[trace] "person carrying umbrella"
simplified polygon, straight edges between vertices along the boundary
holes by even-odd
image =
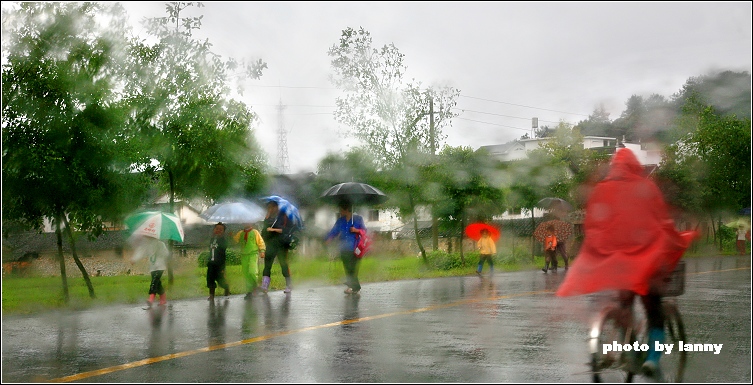
[[[283,277],[285,278],[286,286],[284,293],[290,293],[292,290],[292,281],[288,261],[288,254],[289,250],[283,245],[282,236],[284,231],[288,231],[293,224],[293,220],[280,208],[280,204],[276,200],[270,199],[267,203],[267,214],[264,220],[264,227],[261,233],[266,246],[266,250],[264,258],[264,265],[261,289],[265,293],[267,293],[271,282],[271,269],[276,258],[278,259]]]
[[[352,213],[351,203],[343,201],[338,204],[340,214],[334,225],[325,238],[325,243],[337,237],[339,240],[339,252],[346,276],[346,282],[347,288],[344,294],[359,294],[361,287],[358,278],[358,273],[360,258],[355,255],[354,251],[358,242],[357,235],[366,231],[366,227],[363,218],[359,215]]]
[[[159,305],[166,306],[166,295],[164,286],[162,285],[161,278],[167,267],[170,254],[165,244],[162,240],[149,236],[134,234],[132,240],[136,246],[134,254],[131,260],[131,265],[144,258],[148,259],[151,278],[150,284],[148,292],[149,298],[146,305],[151,308],[156,296],[159,295]]]
[[[218,285],[224,289],[224,296],[230,296],[230,287],[226,280],[225,272],[227,241],[225,235],[226,227],[224,223],[218,222],[214,227],[213,234],[210,241],[209,254],[209,258],[207,264],[207,286],[209,289],[209,295],[208,300],[213,302],[215,294],[215,290]]]
[[[247,293],[244,298],[248,300],[251,298],[257,286],[257,279],[259,271],[258,266],[258,262],[259,258],[264,259],[265,255],[266,246],[262,236],[252,223],[247,223],[243,230],[238,231],[233,238],[240,247],[241,265],[246,285]]]

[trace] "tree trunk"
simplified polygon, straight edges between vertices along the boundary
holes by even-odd
[[[435,251],[439,249],[438,236],[438,220],[436,216],[432,213],[432,232],[433,250]]]
[[[532,258],[531,263],[535,262],[535,238],[532,233],[531,238],[531,242]],[[534,210],[532,206],[531,211],[532,227],[532,231],[534,231],[536,226],[535,225]]]
[[[75,246],[75,240],[70,225],[64,215],[63,219],[65,226],[66,231],[69,237],[69,241],[71,246],[72,256],[76,264],[81,272],[89,292],[90,298],[94,299],[96,296],[89,276],[85,268],[78,257]]]
[[[423,259],[424,263],[428,263],[428,262],[425,250],[421,242],[418,228],[417,219],[417,215],[414,204],[412,196],[409,196],[409,201],[413,215],[414,225],[414,230],[417,244]]]
[[[173,263],[172,261],[173,257],[174,241],[169,239],[168,244],[168,253],[167,272],[167,276],[168,287],[172,287],[174,279],[173,270]],[[170,199],[169,201],[170,213],[174,215],[174,179],[172,171],[168,169],[168,173],[170,188]]]
[[[68,304],[70,297],[68,287],[64,255],[62,247],[62,236],[60,228],[60,215],[55,221],[56,230],[55,230],[57,242],[60,267],[62,284],[64,303]]]
[[[464,239],[464,233],[463,229],[465,228],[465,216],[464,209],[461,209],[460,223],[461,225],[460,242],[460,246],[459,248],[460,252],[461,266],[465,266],[464,251],[463,243]]]
[[[719,231],[719,249],[721,253],[723,250],[723,238],[722,233],[723,232]],[[719,218],[717,229],[721,230],[722,222],[721,218]]]

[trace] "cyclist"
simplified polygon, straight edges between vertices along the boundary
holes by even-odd
[[[663,343],[665,338],[664,321],[661,309],[661,280],[672,271],[692,240],[697,236],[696,232],[677,232],[661,193],[655,183],[644,176],[643,168],[631,150],[626,148],[618,148],[611,161],[606,177],[595,185],[587,201],[584,226],[585,238],[578,255],[556,293],[557,296],[581,295],[606,290],[619,290],[621,305],[627,308],[631,307],[636,294],[640,296],[647,315],[649,327],[648,333],[650,350],[642,369],[646,375],[659,376],[659,362],[662,352],[654,350],[656,342]]]

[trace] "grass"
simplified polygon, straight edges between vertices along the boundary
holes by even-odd
[[[19,277],[11,275],[2,279],[2,316],[36,314],[52,310],[69,309],[77,310],[116,304],[140,304],[146,301],[150,275],[92,276],[91,280],[96,296],[95,300],[90,297],[83,278],[68,277],[69,301],[66,305],[63,298],[61,277]],[[359,280],[363,283],[469,275],[475,274],[478,253],[465,253],[465,266],[460,263],[459,256],[439,251],[427,253],[428,264],[417,256],[397,257],[376,254],[365,257],[360,265]],[[341,285],[345,279],[341,260],[327,257],[301,258],[295,256],[289,261],[294,288],[315,287]],[[196,266],[176,271],[173,284],[167,288],[168,300],[202,298],[208,295],[206,284],[206,268]],[[513,251],[501,251],[495,259],[495,272],[502,272],[540,269],[545,264],[542,255],[531,258],[530,251],[524,248]],[[245,292],[240,266],[227,266],[226,275],[233,295]],[[691,258],[699,256],[733,254],[735,252],[720,252],[712,247],[703,247],[689,250],[685,257]],[[281,290],[286,286],[280,271],[279,263],[275,262],[272,272],[270,290]],[[163,284],[168,280],[163,275]],[[483,270],[488,271],[486,264]]]

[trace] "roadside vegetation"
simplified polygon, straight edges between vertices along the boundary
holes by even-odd
[[[180,203],[198,201],[205,207],[228,198],[270,196],[277,175],[255,137],[259,122],[253,106],[238,101],[247,80],[260,79],[267,65],[262,59],[223,58],[212,51],[212,44],[194,38],[202,17],[186,17],[182,11],[201,3],[167,2],[167,17],[148,17],[141,36],[127,28],[125,12],[117,2],[15,2],[3,12],[2,216],[3,262],[15,263],[42,250],[24,249],[29,244],[8,242],[16,235],[44,231],[47,220],[55,234],[55,254],[76,266],[67,272],[62,262],[59,277],[3,277],[3,314],[21,314],[54,309],[75,309],[117,303],[138,303],[144,301],[149,276],[93,276],[85,269],[76,239],[94,239],[122,227],[127,215],[152,206],[173,214]],[[418,255],[397,258],[374,255],[364,259],[359,276],[365,282],[474,274],[476,255],[457,256],[436,251],[439,234],[460,234],[470,222],[488,222],[509,212],[526,218],[515,233],[530,236],[535,224],[534,211],[542,197],[560,197],[582,211],[590,187],[599,179],[617,145],[606,143],[596,151],[583,147],[584,136],[619,138],[621,142],[657,147],[663,154],[660,166],[650,172],[664,194],[679,227],[703,230],[707,243],[726,251],[727,221],[750,215],[751,177],[750,73],[724,70],[690,78],[675,95],[630,96],[623,113],[613,120],[601,106],[575,125],[561,121],[555,126],[543,126],[519,139],[548,138],[545,144],[521,159],[503,162],[484,149],[448,146],[443,132],[457,116],[458,89],[405,78],[406,58],[393,43],[375,43],[368,30],[346,27],[327,53],[331,60],[333,84],[343,92],[333,116],[357,139],[358,145],[320,160],[311,178],[291,189],[302,212],[314,213],[325,204],[318,198],[326,188],[342,181],[357,181],[377,187],[390,198],[381,208],[395,209],[400,221],[413,228]],[[292,261],[294,285],[340,285],[343,270],[338,260],[311,257]],[[206,296],[203,268],[197,265],[186,270],[166,272],[168,283],[175,274],[169,300]],[[516,248],[499,254],[497,271],[541,267],[524,241]],[[240,271],[232,264],[227,271],[234,293],[240,294]],[[424,215],[432,218],[432,238],[420,235],[418,223]],[[280,271],[274,271],[272,289],[282,288]],[[154,206],[164,196],[167,203]]]
[[[150,275],[95,276],[89,278],[98,289],[96,298],[91,298],[84,280],[80,277],[68,278],[70,299],[67,305],[61,292],[60,277],[43,277],[8,275],[2,279],[2,316],[37,314],[57,310],[82,310],[111,305],[126,304],[144,305],[147,295]],[[478,257],[477,252],[466,253],[464,266],[458,253],[450,254],[443,251],[428,251],[426,264],[420,256],[407,256],[395,257],[377,254],[365,257],[361,264],[359,278],[362,284],[391,281],[474,275]],[[304,295],[309,288],[340,285],[344,279],[343,268],[339,259],[327,256],[312,258],[293,257],[290,262],[294,285],[293,295]],[[204,299],[208,293],[205,280],[206,268],[199,266],[198,261],[195,266],[175,270],[175,280],[167,290],[168,302],[186,299]],[[513,251],[501,249],[495,260],[495,273],[499,273],[540,269],[544,263],[543,256],[531,257],[530,250],[522,247]],[[240,265],[228,265],[226,272],[233,296],[245,294]],[[734,255],[734,247],[730,246],[721,254],[714,245],[701,244],[690,249],[685,258],[713,255]],[[276,261],[272,271],[271,292],[280,291],[286,286],[280,271],[279,265]],[[488,266],[484,266],[484,274],[488,274]]]

